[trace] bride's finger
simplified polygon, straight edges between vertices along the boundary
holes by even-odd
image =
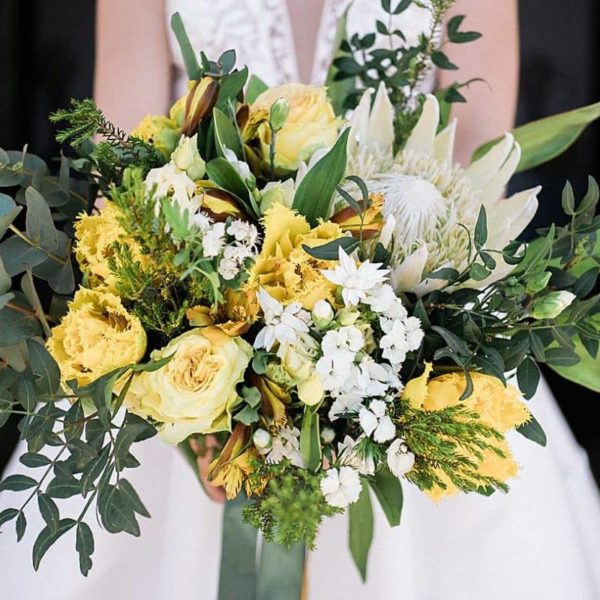
[[[210,498],[217,502],[224,502],[226,498],[223,488],[215,486],[208,480],[208,470],[214,456],[214,450],[218,445],[217,440],[212,436],[206,436],[203,448],[196,439],[190,439],[190,445],[197,457],[196,461],[200,478],[205,491]]]

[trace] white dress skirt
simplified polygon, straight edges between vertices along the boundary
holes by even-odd
[[[577,445],[545,381],[530,406],[547,433],[549,443],[545,449],[514,433],[510,440],[514,456],[521,466],[520,477],[512,482],[510,494],[456,496],[437,505],[409,484],[404,485],[405,499],[401,526],[391,529],[375,501],[375,535],[369,560],[367,583],[362,583],[347,548],[347,519],[345,515],[324,521],[316,550],[308,556],[308,597],[313,600],[600,600],[600,498],[584,451]],[[208,500],[180,453],[154,439],[133,447],[133,452],[143,465],[127,473],[153,518],[141,520],[141,538],[104,533],[91,517],[96,539],[93,569],[87,578],[80,576],[73,532],[66,534],[46,555],[37,574],[31,566],[31,547],[43,523],[33,506],[25,539],[18,545],[10,523],[0,537],[0,599],[5,600],[214,600],[217,595],[223,506]],[[271,85],[299,79],[285,0],[168,0],[166,7],[167,17],[177,9],[182,15],[195,47],[205,49],[212,58],[233,45],[238,51],[238,58]],[[314,81],[322,81],[335,34],[336,22],[349,0],[326,0],[315,60]],[[354,0],[348,19],[350,32],[370,30],[379,9],[379,0]],[[413,8],[402,15],[404,29],[416,34],[425,26],[421,9]],[[61,501],[61,517],[77,516],[83,506],[80,498]],[[0,509],[19,504],[13,492],[0,493]],[[25,470],[16,458],[24,449],[19,447],[5,475]],[[176,83],[179,93],[185,84],[183,75]]]

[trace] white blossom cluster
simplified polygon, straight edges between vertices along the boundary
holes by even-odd
[[[264,317],[264,326],[256,338],[255,347],[270,350],[277,347],[277,355],[284,360],[290,347],[303,346],[303,340],[312,335],[318,351],[310,368],[317,375],[327,396],[333,399],[328,415],[331,422],[343,418],[355,422],[361,432],[356,439],[348,435],[338,444],[336,465],[329,468],[320,485],[325,498],[331,506],[344,507],[358,500],[361,488],[360,475],[374,475],[376,470],[375,460],[368,452],[368,444],[382,444],[390,471],[400,478],[413,467],[414,457],[398,433],[393,417],[393,402],[404,389],[399,374],[408,353],[419,349],[424,336],[419,319],[410,316],[388,282],[388,270],[368,261],[359,264],[341,248],[338,267],[323,272],[324,276],[339,287],[345,307],[336,313],[326,300],[316,303],[311,315],[296,302],[285,306],[261,289],[257,295]],[[272,463],[288,457],[295,465],[300,459],[297,429],[283,429],[273,437],[269,458]]]
[[[245,260],[256,256],[256,246],[258,239],[258,231],[254,225],[241,220],[234,220],[228,223],[216,222],[201,211],[192,216],[192,222],[202,234],[202,245],[204,258],[219,258],[218,267],[218,273],[225,280],[234,280],[243,269]]]

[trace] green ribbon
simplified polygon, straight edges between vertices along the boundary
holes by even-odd
[[[289,549],[275,543],[263,542],[257,554],[257,529],[243,522],[242,512],[248,501],[244,494],[240,493],[236,499],[226,502],[223,520],[221,561],[218,600],[300,600],[305,559],[305,545],[298,544]]]

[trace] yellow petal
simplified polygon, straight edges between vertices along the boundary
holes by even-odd
[[[432,370],[432,364],[425,362],[425,369],[422,375],[416,378],[411,379],[406,385],[402,394],[403,398],[408,400],[412,407],[418,409],[422,408],[427,397],[428,389],[428,382],[429,376]]]

